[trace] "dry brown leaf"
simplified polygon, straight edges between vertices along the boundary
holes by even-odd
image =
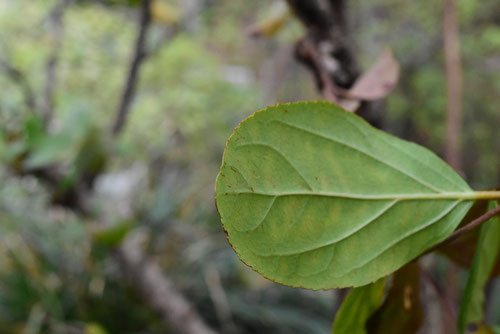
[[[160,0],[156,0],[151,3],[151,7],[150,9],[153,21],[163,24],[170,25],[174,25],[180,22],[180,15],[177,9],[173,6],[167,2]]]
[[[340,99],[337,101],[333,101],[338,104],[346,110],[349,111],[354,112],[360,107],[361,103],[359,100],[344,99]]]
[[[282,2],[276,2],[272,8],[269,16],[261,21],[255,23],[247,28],[247,34],[253,37],[270,37],[276,34],[285,24],[291,16],[291,12],[286,4]]]
[[[398,80],[400,67],[391,50],[388,47],[377,59],[373,66],[358,79],[353,86],[347,93],[347,97],[354,99],[371,101],[385,97],[393,90]]]

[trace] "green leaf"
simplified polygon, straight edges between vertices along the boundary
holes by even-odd
[[[24,167],[31,169],[39,168],[53,164],[60,161],[63,161],[69,158],[73,153],[74,148],[70,145],[67,137],[60,135],[51,136],[49,135],[44,137],[40,138],[38,142],[33,144],[32,152],[24,163]]]
[[[227,143],[220,172],[216,182],[216,203],[229,241],[243,261],[267,278],[286,285],[316,289],[323,289],[365,285],[391,273],[450,235],[471,206],[473,198],[498,198],[499,192],[475,193],[450,167],[427,149],[399,139],[373,128],[359,117],[326,102],[304,102],[274,106],[256,113],[241,123],[234,131]]]
[[[368,285],[352,289],[342,304],[335,318],[332,331],[333,334],[362,334],[366,333],[366,323],[369,318],[381,305],[384,299],[384,288],[387,280],[384,278]]]
[[[45,135],[45,131],[43,121],[38,115],[30,115],[26,120],[24,124],[24,133],[26,137],[27,144],[30,146],[36,145],[38,141],[42,139]]]
[[[111,226],[93,231],[93,236],[96,243],[102,246],[113,248],[119,246],[131,230],[136,226],[136,222],[131,220],[124,220]]]
[[[84,334],[106,334],[107,332],[102,326],[96,323],[87,323],[85,327],[85,329]]]
[[[485,223],[481,227],[476,251],[462,300],[460,310],[458,327],[460,333],[464,333],[468,324],[482,322],[484,315],[484,289],[499,255],[500,249],[500,219],[498,216]],[[496,202],[491,201],[489,206],[491,210],[497,206]]]
[[[100,131],[94,127],[89,127],[87,130],[73,162],[73,172],[80,177],[90,176],[94,177],[100,173],[105,167],[107,160],[108,150],[107,152],[106,144]]]

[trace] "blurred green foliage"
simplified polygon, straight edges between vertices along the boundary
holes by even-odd
[[[148,250],[214,329],[234,325],[238,333],[328,333],[336,294],[329,292],[310,292],[275,286],[256,275],[237,260],[222,233],[214,207],[213,185],[227,134],[241,119],[269,103],[303,99],[319,99],[309,73],[292,60],[292,44],[303,32],[295,20],[270,39],[253,40],[244,33],[248,26],[268,14],[269,1],[200,1],[200,11],[177,28],[157,22],[151,28],[147,44],[151,54],[142,67],[137,93],[125,130],[117,140],[110,139],[110,129],[126,77],[137,28],[138,1],[76,1],[64,12],[64,31],[57,71],[58,79],[55,92],[55,113],[48,133],[44,131],[39,111],[46,85],[47,61],[56,43],[50,23],[50,14],[58,0],[0,0],[0,333],[165,333],[159,319],[143,302],[121,271],[110,247],[121,240],[130,228],[149,230]],[[350,3],[353,36],[361,63],[367,66],[387,44],[393,47],[402,65],[402,77],[397,89],[387,100],[384,115],[387,130],[440,152],[443,146],[445,96],[440,36],[442,19],[434,1],[427,0],[413,3],[391,0],[357,1]],[[465,75],[463,157],[466,176],[476,190],[500,185],[500,143],[498,139],[500,74],[498,1],[461,0],[461,33]],[[52,204],[55,200],[45,184],[31,174],[44,168],[63,175],[64,183],[57,186],[63,201],[78,178],[90,180],[98,175],[94,191],[84,200],[92,213],[90,218]],[[220,318],[206,276],[215,270],[220,279],[231,312],[229,320]],[[28,82],[35,99],[35,109],[28,101],[22,81]],[[187,1],[175,0],[165,1],[181,12]],[[22,74],[22,79],[9,75],[6,63]],[[488,321],[499,321],[498,312],[488,311]]]

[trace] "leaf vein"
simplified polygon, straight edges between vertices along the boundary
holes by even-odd
[[[393,141],[387,139],[384,132],[383,134],[382,132],[382,136],[377,137],[386,143],[386,144],[391,146],[391,148],[398,150],[398,152],[404,155],[408,158],[412,160],[412,162],[429,169],[436,173],[440,177],[447,180],[451,185],[455,186],[460,189],[463,189],[463,184],[460,184],[456,183],[457,180],[449,178],[448,173],[441,173],[437,170],[435,169],[433,165],[423,164],[420,160],[415,158],[414,156],[409,154],[398,146],[394,145]]]
[[[296,173],[303,181],[309,190],[313,190],[312,186],[310,184],[304,176],[292,162],[280,151],[271,145],[265,143],[261,143],[253,142],[254,143],[249,143],[238,145],[237,148],[252,146],[260,146],[265,147],[272,150],[276,153],[283,159],[287,162],[287,163]]]
[[[256,226],[253,227],[249,229],[235,229],[239,232],[242,233],[255,231],[259,226],[261,226],[266,219],[273,207],[277,198],[278,197],[273,197],[263,217]]]
[[[424,181],[409,174],[395,166],[365,151],[360,148],[348,143],[339,140],[335,138],[329,137],[309,129],[305,128],[292,124],[279,120],[275,119],[273,121],[289,127],[290,128],[295,129],[326,140],[342,145],[360,153],[366,156],[387,166],[399,173],[407,177],[429,189],[430,189],[436,192],[442,192],[442,190],[436,188],[430,184]]]
[[[349,231],[344,235],[338,236],[332,240],[325,241],[325,244],[317,244],[308,248],[303,249],[299,251],[277,253],[271,254],[257,254],[264,256],[286,256],[297,255],[316,250],[336,244],[350,237],[369,225],[375,221],[389,211],[399,200],[394,200],[384,207],[378,212],[374,215],[368,218],[368,220],[362,223],[355,228]]]
[[[408,233],[404,234],[399,238],[394,240],[385,247],[378,251],[378,253],[361,263],[352,268],[345,273],[341,275],[335,277],[341,277],[351,273],[351,272],[364,266],[375,260],[381,255],[394,247],[401,242],[426,229],[432,225],[436,223],[445,218],[463,201],[459,200],[460,201],[453,202],[452,205],[442,212],[435,218],[430,222],[421,226],[417,229],[411,230]]]
[[[241,177],[246,184],[249,190],[253,189],[250,183],[249,182],[241,172],[239,169],[234,166],[229,166],[230,169],[234,172],[241,176]]]
[[[438,216],[434,218],[428,223],[418,227],[417,229],[411,230],[406,234],[403,234],[400,238],[393,240],[393,242],[388,244],[385,248],[378,249],[374,256],[372,252],[372,256],[360,264],[356,265],[340,275],[336,275],[335,278],[339,278],[349,274],[358,269],[364,266],[377,259],[381,255],[391,249],[399,243],[434,224],[445,218],[449,214],[456,208],[461,201],[453,202],[452,205],[445,210],[440,212]],[[324,271],[319,274],[323,274],[331,266],[331,262],[328,267],[326,267]]]
[[[312,196],[315,197],[326,197],[350,199],[363,200],[397,200],[401,201],[410,200],[447,200],[451,199],[474,200],[478,198],[477,192],[453,192],[431,193],[396,194],[374,195],[356,194],[332,192],[284,192],[268,193],[256,191],[248,192],[250,191],[236,191],[234,192],[225,192],[224,195],[252,195],[274,197]]]

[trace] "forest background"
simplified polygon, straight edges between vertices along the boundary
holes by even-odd
[[[198,324],[227,333],[328,333],[339,295],[336,291],[314,292],[280,286],[264,279],[241,263],[228,245],[214,205],[214,183],[226,139],[234,126],[254,111],[278,102],[321,99],[310,73],[294,59],[294,44],[305,32],[299,21],[290,15],[281,17],[280,1],[243,1],[223,0],[155,1],[139,57],[135,57],[144,16],[139,1],[0,0],[0,333],[140,333],[176,333],[186,318],[165,314],[165,305],[154,298],[156,283],[167,285],[179,307],[169,311],[190,310]],[[361,68],[368,69],[386,47],[391,47],[400,66],[400,77],[394,91],[374,105],[383,130],[422,145],[443,156],[446,148],[446,78],[443,52],[442,7],[439,1],[350,0],[347,11],[353,50]],[[500,142],[498,138],[500,90],[500,7],[497,1],[459,0],[458,7],[463,79],[460,172],[475,190],[500,186]],[[453,325],[458,291],[463,289],[466,272],[439,255],[424,257],[423,265],[435,279],[436,287],[421,292],[433,301],[425,307],[424,329],[445,330]],[[497,278],[488,286],[487,322],[500,324],[500,286]],[[284,21],[268,29],[261,25],[274,16]],[[133,78],[134,59],[139,59],[137,77]],[[151,271],[153,280],[140,276]]]

